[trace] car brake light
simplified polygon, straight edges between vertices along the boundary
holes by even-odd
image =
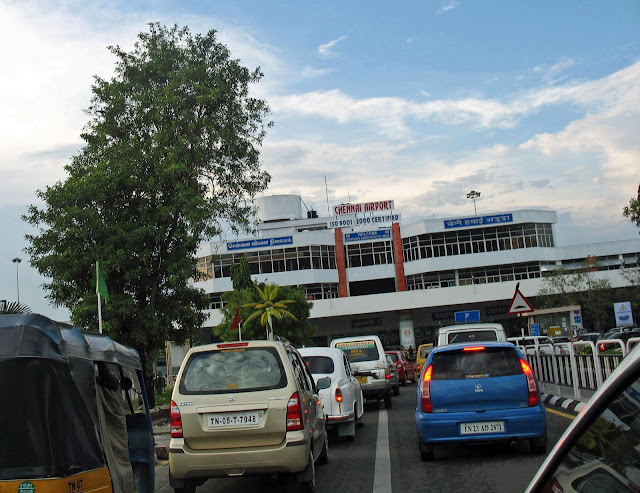
[[[416,365],[415,370],[416,372],[420,372],[421,367],[419,366],[421,365]]]
[[[386,368],[385,371],[385,379],[390,379],[391,377],[390,369],[388,368]]]
[[[604,351],[605,349],[605,345],[606,344],[602,343],[600,345],[600,351]]]
[[[421,405],[423,412],[428,413],[432,413],[433,409],[430,392],[430,385],[432,373],[432,367],[431,365],[426,368],[421,384],[420,395]]]
[[[539,401],[539,395],[538,388],[535,377],[531,368],[527,362],[523,358],[520,361],[523,372],[526,376],[528,388],[528,403],[529,407],[534,407],[538,405]]]
[[[235,342],[233,343],[227,343],[217,344],[218,349],[219,348],[229,348],[240,347],[244,347],[248,346],[248,342]]]
[[[180,410],[176,404],[172,399],[170,409],[170,436],[173,438],[183,438],[183,431]]]
[[[466,347],[462,350],[465,351],[484,351],[486,347],[482,346],[472,346],[470,347]]]
[[[340,388],[336,388],[335,393],[335,400],[338,402],[342,402],[343,399],[341,390]]]
[[[287,406],[286,419],[286,431],[294,431],[301,430],[304,428],[302,408],[298,392],[295,392],[290,398]]]

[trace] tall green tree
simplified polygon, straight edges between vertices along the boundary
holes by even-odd
[[[543,308],[557,307],[571,305],[581,305],[584,323],[595,331],[601,331],[610,326],[613,320],[613,290],[610,282],[606,279],[600,279],[595,275],[597,271],[597,263],[588,258],[579,269],[574,270],[558,269],[543,279],[538,295],[541,299]]]
[[[230,266],[230,272],[232,284],[234,290],[240,290],[254,287],[254,284],[251,278],[251,273],[246,254],[243,254],[237,264],[235,263]]]
[[[628,206],[623,207],[623,216],[630,220],[635,224],[640,227],[640,186],[638,187],[638,193],[636,198],[631,198]]]
[[[255,306],[264,303],[264,299],[255,287],[237,290],[225,293],[223,297],[227,303],[221,310],[224,320],[214,329],[214,333],[223,341],[238,340],[238,330],[231,330],[231,323],[237,307],[240,309],[242,320],[242,340],[266,339],[266,329],[260,322],[261,315],[250,318],[255,310]],[[292,286],[279,286],[276,300],[291,300],[295,302],[286,304],[286,310],[294,317],[284,316],[273,324],[273,333],[288,340],[296,346],[312,343],[312,338],[315,334],[315,328],[310,322],[310,313],[313,303],[307,299],[304,289]],[[264,295],[265,284],[258,285]]]
[[[91,287],[97,259],[108,286],[111,302],[103,307],[103,327],[112,338],[139,350],[150,389],[153,360],[167,339],[180,343],[196,339],[205,319],[206,295],[186,283],[188,278],[196,276],[196,249],[200,243],[220,234],[226,225],[236,232],[249,232],[253,196],[265,190],[271,177],[260,167],[259,148],[270,124],[267,102],[249,96],[249,87],[263,77],[259,69],[251,71],[232,58],[227,47],[217,41],[214,29],[203,35],[191,33],[188,28],[166,27],[155,23],[139,35],[133,51],[127,52],[116,46],[108,47],[116,58],[115,74],[109,81],[95,76],[89,113],[90,120],[81,136],[86,144],[65,168],[68,178],[36,193],[44,206],[31,205],[23,219],[37,228],[37,234],[27,236],[31,264],[48,279],[44,285],[53,304],[68,307],[75,325],[95,330],[97,323],[96,293]]]

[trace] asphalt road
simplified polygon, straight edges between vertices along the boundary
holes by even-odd
[[[544,460],[544,456],[528,454],[528,445],[523,444],[515,450],[503,445],[461,446],[439,449],[434,462],[422,462],[418,450],[414,416],[416,401],[414,383],[401,388],[400,395],[393,397],[393,408],[387,411],[382,404],[367,403],[365,427],[357,429],[356,441],[349,442],[330,434],[330,462],[326,465],[316,465],[317,492],[365,493],[374,492],[410,493],[432,491],[442,493],[472,491],[476,493],[497,493],[522,492]],[[200,493],[298,491],[298,486],[291,480],[263,480],[259,478],[235,478],[231,479],[211,479],[196,490]],[[549,449],[554,445],[571,421],[570,413],[561,409],[559,414],[552,406],[547,413]],[[173,493],[168,484],[168,465],[160,463],[156,469],[156,492]]]

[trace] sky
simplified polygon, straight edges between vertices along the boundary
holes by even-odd
[[[640,8],[638,0],[580,0],[517,2],[512,0],[300,1],[233,0],[170,1],[0,0],[0,40],[3,47],[0,67],[0,229],[0,299],[25,303],[34,311],[59,320],[69,320],[67,309],[50,305],[41,286],[45,279],[28,263],[25,235],[36,231],[21,219],[30,204],[42,206],[35,192],[67,178],[64,167],[83,145],[80,134],[86,122],[93,77],[111,78],[115,60],[106,47],[115,44],[129,51],[149,22],[190,27],[192,34],[214,30],[236,59],[249,68],[260,67],[265,77],[252,88],[252,94],[268,101],[274,126],[268,132],[261,150],[262,166],[273,176],[266,194],[300,194],[305,206],[327,217],[330,205],[392,199],[404,223],[440,217],[466,217],[474,214],[474,203],[465,196],[471,189],[482,193],[476,201],[477,214],[525,209],[557,211],[556,244],[562,246],[638,238],[638,228],[622,216],[622,209],[637,192],[640,178]]]

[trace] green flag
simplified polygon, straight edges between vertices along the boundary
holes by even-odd
[[[96,276],[95,281],[96,289],[96,293],[103,297],[108,304],[109,301],[109,294],[107,288],[106,282],[99,269],[99,263],[97,260],[96,265]]]

